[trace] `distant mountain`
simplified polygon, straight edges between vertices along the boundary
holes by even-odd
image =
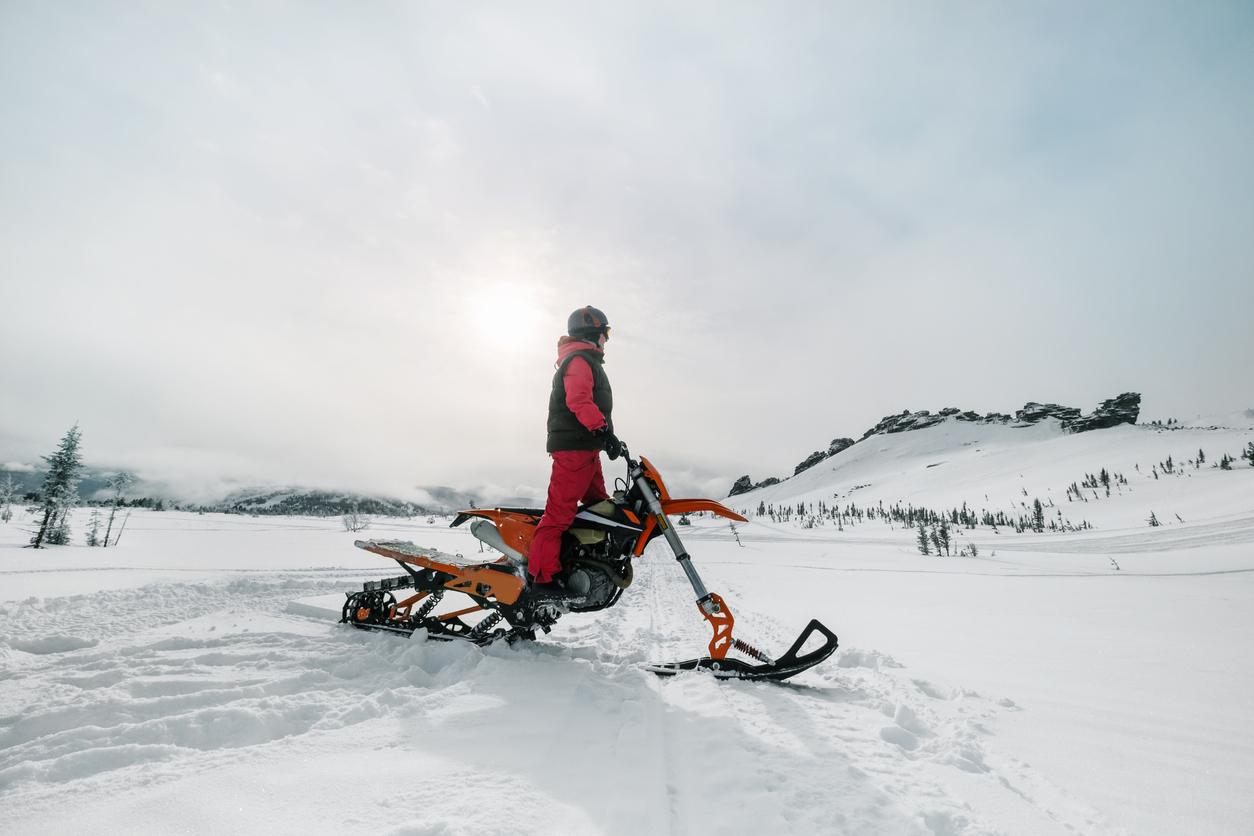
[[[394,498],[310,489],[292,488],[237,490],[218,503],[198,506],[202,510],[226,513],[280,515],[337,516],[353,512],[371,515],[408,517],[428,513],[430,509],[415,503]]]
[[[257,485],[233,490],[218,500],[205,501],[191,499],[166,483],[141,478],[125,494],[123,505],[162,509],[172,508],[241,514],[338,516],[353,511],[363,514],[386,516],[408,516],[455,511],[486,503],[508,507],[535,505],[534,499],[510,496],[484,495],[447,486],[416,487],[417,501],[381,494],[292,486]],[[45,468],[16,462],[0,464],[0,482],[11,476],[19,497],[39,492],[46,475]],[[113,495],[106,482],[117,470],[86,466],[77,492],[83,505],[111,501]]]

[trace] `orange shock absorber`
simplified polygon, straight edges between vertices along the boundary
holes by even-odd
[[[752,645],[737,638],[733,638],[732,643],[733,647],[746,655],[765,663],[774,664],[774,660]]]
[[[732,630],[734,623],[734,618],[730,610],[726,605],[720,595],[716,593],[709,593],[708,602],[698,602],[698,609],[713,628],[713,636],[709,644],[709,652],[711,659],[724,659],[735,641],[732,636]]]

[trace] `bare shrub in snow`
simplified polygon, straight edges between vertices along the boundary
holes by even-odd
[[[114,492],[111,502],[111,506],[104,537],[98,544],[104,547],[109,546],[116,514],[124,493],[135,484],[135,478],[132,474],[125,472],[118,472],[109,477],[106,482],[106,486]]]
[[[369,516],[361,514],[356,509],[343,515],[342,521],[345,531],[354,532],[365,530],[370,526],[371,520]]]

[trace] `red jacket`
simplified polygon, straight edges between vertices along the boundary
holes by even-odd
[[[577,356],[569,364],[563,377],[566,396],[566,404],[583,426],[590,431],[596,431],[606,426],[607,422],[605,417],[593,401],[593,375],[587,361]],[[581,339],[569,336],[562,336],[558,342],[558,354],[555,366],[559,366],[567,357],[578,351],[592,351],[603,353],[602,349]]]

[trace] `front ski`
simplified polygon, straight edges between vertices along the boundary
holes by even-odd
[[[720,679],[763,680],[782,681],[815,666],[830,657],[838,647],[838,637],[817,620],[811,620],[787,652],[776,660],[757,654],[763,663],[754,664],[731,658],[718,659],[708,656],[681,662],[648,664],[644,668],[661,676],[672,676],[683,671],[698,670],[706,671]],[[824,638],[823,644],[815,649],[805,653],[800,652],[812,635],[818,631]]]

